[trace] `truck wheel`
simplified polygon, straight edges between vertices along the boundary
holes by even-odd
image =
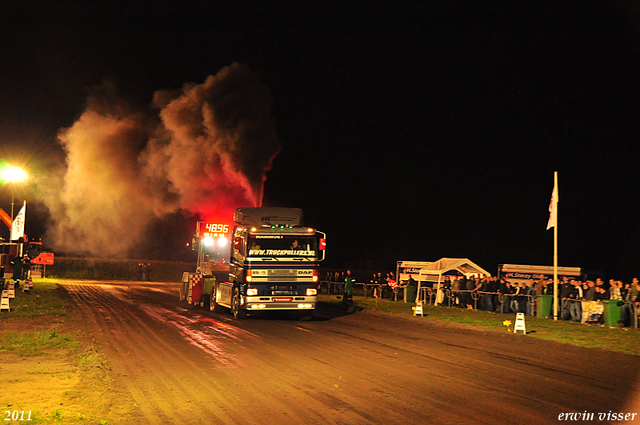
[[[209,298],[209,303],[208,310],[212,312],[216,312],[219,308],[216,299],[216,287],[214,284],[212,291],[212,292]]]
[[[245,319],[247,314],[245,310],[241,309],[240,302],[240,292],[238,287],[235,287],[233,291],[233,295],[231,304],[232,306],[232,312],[235,319]]]

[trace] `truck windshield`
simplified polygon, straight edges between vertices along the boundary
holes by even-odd
[[[248,243],[249,256],[256,257],[315,257],[317,254],[317,242],[315,236],[281,235],[270,235],[250,235]]]

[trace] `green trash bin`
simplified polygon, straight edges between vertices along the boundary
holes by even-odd
[[[404,302],[407,303],[414,303],[416,298],[417,287],[412,285],[410,285],[404,288]]]
[[[537,318],[546,318],[550,316],[553,302],[553,295],[538,295],[536,304],[537,306]]]
[[[604,308],[604,320],[605,326],[612,327],[617,327],[619,321],[621,317],[621,306],[617,304],[623,301],[619,300],[602,300]]]

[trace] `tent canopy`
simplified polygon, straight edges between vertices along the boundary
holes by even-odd
[[[450,272],[457,272],[468,277],[475,275],[480,275],[490,277],[491,274],[467,258],[443,258],[435,262],[429,264],[421,269],[420,274],[421,277],[425,276],[427,280],[437,282],[440,280],[440,276],[447,274],[453,274]]]
[[[490,277],[491,274],[467,258],[443,258],[427,265],[420,270],[420,278],[418,282],[418,290],[416,296],[416,303],[420,302],[421,298],[421,286],[422,281],[426,281],[437,282],[437,289],[438,293],[436,299],[436,305],[442,303],[444,296],[441,290],[442,275],[458,274],[463,275],[468,278],[474,275]]]

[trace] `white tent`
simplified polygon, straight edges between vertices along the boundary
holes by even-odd
[[[444,258],[427,265],[420,270],[420,278],[418,282],[418,290],[416,296],[416,303],[420,302],[421,290],[421,281],[430,281],[437,282],[437,287],[436,304],[442,303],[444,295],[441,290],[442,276],[451,271],[456,271],[462,274],[467,278],[475,276],[482,277],[490,277],[491,274],[467,258]]]

